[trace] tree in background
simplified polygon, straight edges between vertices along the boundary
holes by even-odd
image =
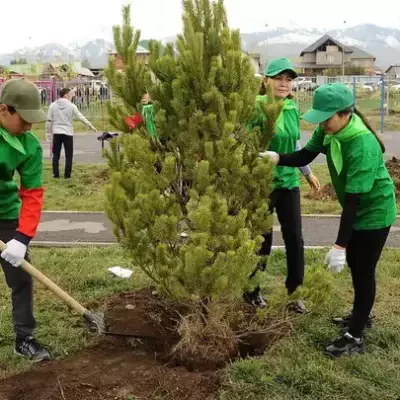
[[[28,63],[26,58],[17,58],[19,59],[14,59],[10,61],[10,65],[24,65],[28,64]]]
[[[86,58],[82,60],[81,65],[82,67],[90,69],[90,63],[88,59]]]

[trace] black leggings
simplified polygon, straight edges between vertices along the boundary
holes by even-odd
[[[390,231],[390,227],[376,230],[353,231],[350,241],[347,247],[347,262],[351,271],[354,291],[354,300],[352,318],[350,324],[349,333],[355,337],[361,337],[375,300],[376,290],[376,267]]]
[[[52,150],[53,154],[53,159],[52,163],[53,169],[53,176],[57,178],[60,176],[59,169],[59,161],[61,153],[62,146],[64,145],[65,157],[65,170],[64,175],[66,179],[71,177],[73,158],[73,136],[62,134],[53,134],[53,146]]]
[[[270,197],[270,209],[271,213],[275,209],[281,228],[283,239],[285,244],[287,264],[287,273],[286,286],[288,294],[292,294],[303,282],[304,276],[304,242],[302,234],[302,230],[300,192],[299,187],[291,190],[285,189],[277,189],[273,191]],[[263,235],[264,239],[259,255],[270,255],[271,253],[273,235],[272,230]]]

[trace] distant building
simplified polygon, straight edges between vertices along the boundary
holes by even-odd
[[[394,64],[396,65],[391,65],[385,72],[389,79],[400,79],[400,64]]]
[[[49,79],[53,77],[57,79],[63,79],[70,74],[82,79],[90,79],[94,77],[93,73],[90,69],[83,67],[80,62],[74,62],[70,64],[66,63],[52,63],[48,62],[43,64],[43,68],[41,74],[41,79]]]
[[[144,64],[148,65],[150,55],[150,51],[144,47],[140,45],[139,44],[136,53],[136,58],[138,61],[142,61]],[[124,70],[124,67],[123,62],[120,55],[115,51],[110,51],[108,54],[115,57],[117,70],[122,71]]]
[[[37,63],[38,64],[13,64],[8,67],[9,76],[12,78],[16,78],[23,77],[29,80],[34,81],[38,79],[43,69],[43,67],[41,64]]]
[[[331,69],[341,69],[344,60],[345,69],[352,68],[363,68],[367,74],[374,74],[376,57],[354,46],[348,46],[344,45],[337,40],[328,35],[325,35],[302,51],[300,55],[302,61],[296,66],[301,70],[304,75],[312,76],[323,75],[324,70]]]

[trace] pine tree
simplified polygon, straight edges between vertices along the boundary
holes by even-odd
[[[106,74],[116,100],[108,106],[111,123],[124,134],[112,144],[107,156],[112,173],[111,183],[107,189],[106,209],[118,240],[132,257],[134,264],[142,269],[154,282],[160,290],[175,298],[197,301],[202,300],[233,300],[241,297],[243,291],[256,283],[248,281],[259,260],[257,254],[262,242],[261,234],[271,227],[267,201],[271,190],[272,167],[268,160],[259,157],[258,153],[265,150],[273,134],[273,127],[282,106],[274,97],[269,89],[269,100],[264,111],[268,117],[265,131],[249,130],[248,123],[254,116],[258,83],[249,59],[242,51],[239,31],[229,29],[223,0],[183,0],[183,33],[177,37],[176,46],[169,44],[164,47],[154,40],[149,43],[150,57],[148,66],[138,60],[135,54],[141,35],[130,26],[130,6],[123,7],[123,26],[114,28],[115,46],[124,66],[124,71],[118,72],[115,58],[111,59]],[[141,98],[148,92],[155,110],[155,126],[157,135],[150,135],[144,123],[133,126],[127,122],[127,115],[140,115],[142,111]]]

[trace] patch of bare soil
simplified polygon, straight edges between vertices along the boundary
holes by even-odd
[[[393,157],[392,159],[386,162],[386,166],[394,182],[396,190],[396,195],[399,200],[400,198],[400,159]]]
[[[329,184],[324,185],[319,192],[311,191],[304,196],[307,198],[313,200],[325,201],[336,200],[337,196],[333,186],[331,183],[327,183]]]
[[[153,294],[148,288],[136,292],[119,294],[107,300],[107,324],[110,331],[137,335],[141,338],[103,337],[93,347],[86,349],[70,358],[41,364],[33,367],[30,371],[3,380],[0,385],[0,400],[172,400],[211,400],[216,398],[219,384],[219,368],[224,366],[227,361],[241,356],[262,354],[267,347],[289,331],[289,326],[283,325],[274,333],[242,334],[228,353],[221,351],[227,357],[219,359],[202,358],[200,352],[214,347],[199,345],[195,340],[192,344],[196,347],[185,346],[191,342],[186,341],[184,346],[180,345],[183,338],[193,337],[185,334],[182,319],[188,317],[188,307],[173,303]],[[217,333],[209,336],[220,341],[221,347],[226,342],[218,336],[220,329]],[[249,309],[246,313],[251,317],[254,312]]]

